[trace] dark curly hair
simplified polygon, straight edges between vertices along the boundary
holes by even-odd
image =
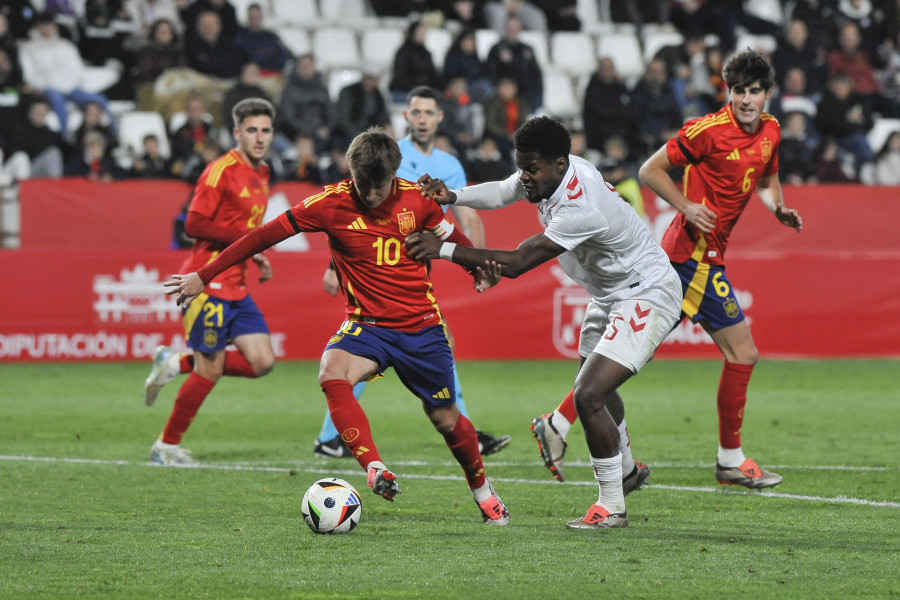
[[[514,148],[521,153],[537,153],[541,159],[552,160],[561,157],[568,157],[571,149],[571,137],[567,129],[558,121],[546,116],[540,116],[528,120],[516,131],[514,139]]]
[[[730,57],[723,66],[722,76],[729,89],[739,86],[747,86],[758,81],[763,89],[767,91],[773,88],[775,84],[775,71],[767,55],[762,52],[754,50],[748,48]]]

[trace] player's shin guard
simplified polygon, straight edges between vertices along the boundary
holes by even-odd
[[[353,394],[353,388],[346,380],[336,379],[323,382],[321,386],[326,397],[331,418],[344,443],[349,447],[353,456],[364,469],[372,462],[381,460],[372,438],[369,422],[363,410]]]
[[[161,438],[164,443],[178,445],[183,437],[205,399],[216,383],[205,378],[193,371],[180,388],[171,414],[162,434]]]
[[[720,446],[724,448],[741,448],[740,432],[742,427],[747,396],[747,389],[754,365],[733,363],[725,361],[721,375],[717,396],[717,406],[718,410]]]
[[[480,454],[476,430],[468,418],[460,414],[456,424],[451,432],[444,434],[445,442],[462,468],[470,488],[474,489],[483,486],[486,480],[482,458]]]

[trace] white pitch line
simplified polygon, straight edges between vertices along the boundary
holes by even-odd
[[[850,504],[889,508],[900,508],[900,502],[888,501],[878,501],[844,496],[830,497],[783,493],[772,491],[756,491],[730,490],[717,487],[698,487],[652,484],[647,484],[647,488],[699,493],[716,493],[750,495],[773,498],[841,504]],[[242,464],[199,464],[181,468],[200,468],[213,470],[287,473],[304,472],[334,476],[357,476],[362,475],[358,469],[344,470],[329,468],[310,467],[305,464],[294,467],[282,467]],[[0,455],[0,461],[11,461],[123,466],[140,466],[161,467],[148,461],[137,461],[66,458]],[[519,478],[505,478],[491,477],[491,481],[535,485],[588,486],[597,485],[595,481],[572,481],[561,483],[550,479],[534,480]],[[463,477],[456,475],[432,475],[403,473],[401,477],[405,479],[446,480],[454,480],[463,481]],[[458,466],[450,463],[440,465],[419,461],[411,461],[406,466]],[[830,467],[803,467],[794,465],[790,468],[804,469]],[[884,467],[873,467],[869,470],[888,470]],[[691,465],[706,468],[710,465]],[[832,467],[840,470],[846,467]],[[525,466],[517,463],[512,466]]]

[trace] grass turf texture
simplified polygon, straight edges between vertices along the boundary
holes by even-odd
[[[652,467],[651,485],[628,498],[630,528],[599,532],[567,531],[564,521],[581,515],[597,496],[579,424],[572,429],[566,466],[567,484],[555,483],[541,464],[528,428],[530,419],[553,408],[572,383],[574,362],[461,363],[460,370],[470,414],[479,429],[514,436],[508,449],[486,459],[487,471],[513,515],[509,528],[485,527],[451,455],[418,406],[393,375],[369,385],[363,400],[382,456],[398,476],[403,492],[392,504],[370,494],[355,460],[313,459],[311,450],[326,404],[316,384],[317,364],[283,363],[261,381],[223,379],[202,408],[183,444],[210,467],[182,469],[147,466],[148,448],[163,426],[183,376],[164,388],[155,407],[144,407],[140,388],[150,363],[0,365],[0,598],[222,598],[644,598],[900,598],[900,460],[896,398],[900,383],[897,361],[763,361],[755,370],[743,435],[747,454],[786,477],[773,494],[719,487],[711,475],[717,441],[715,393],[721,363],[657,361],[623,387],[635,457]],[[317,536],[303,525],[298,503],[309,484],[325,475],[343,477],[358,487],[364,500],[361,524],[347,536]]]

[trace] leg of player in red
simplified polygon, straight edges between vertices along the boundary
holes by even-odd
[[[745,457],[741,444],[741,430],[743,422],[749,381],[759,354],[745,320],[734,325],[715,330],[706,328],[709,334],[720,349],[725,359],[717,394],[717,405],[719,421],[719,445],[714,473],[719,484],[740,485],[753,489],[772,487],[781,483],[782,477],[778,474],[761,469],[753,459]]]
[[[194,371],[194,352],[188,352],[182,353],[174,352],[169,346],[161,345],[155,349],[151,371],[145,381],[144,388],[145,402],[147,406],[152,406],[155,402],[162,387],[180,374],[186,374]],[[226,357],[223,375],[228,376],[251,377],[258,377],[257,369],[247,361],[243,354],[237,350],[225,350]]]
[[[212,353],[197,352],[193,357],[194,369],[178,391],[172,411],[161,435],[151,448],[150,457],[151,461],[167,466],[183,466],[197,463],[189,455],[189,451],[181,448],[180,444],[183,437],[206,398],[222,375],[234,375],[248,377],[260,377],[270,372],[274,365],[274,356],[268,333],[252,333],[236,336],[233,341],[238,350],[234,351],[219,350]]]

